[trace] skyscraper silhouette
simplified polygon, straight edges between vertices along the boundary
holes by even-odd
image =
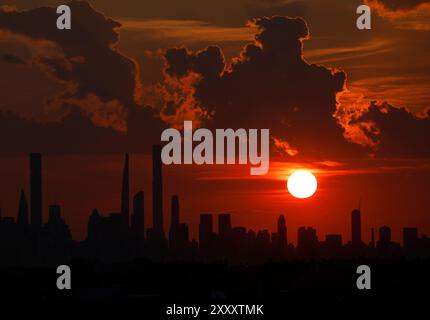
[[[171,224],[169,232],[169,245],[173,255],[177,255],[186,254],[186,251],[188,243],[188,228],[187,224],[180,222],[180,211],[179,198],[177,195],[173,195],[171,201]]]
[[[17,221],[18,225],[25,226],[29,224],[28,204],[27,201],[26,196],[23,190],[21,190],[21,193],[19,203],[19,207]]]
[[[404,228],[403,229],[403,239],[404,247],[407,249],[415,249],[417,245],[419,239],[418,236],[418,229],[414,227],[406,227]]]
[[[317,234],[315,229],[311,227],[301,227],[298,229],[298,233],[297,252],[300,258],[301,257],[314,257],[317,255],[318,247],[318,239]]]
[[[279,242],[278,243],[279,249],[285,249],[287,246],[287,230],[286,226],[285,219],[284,215],[280,215],[280,216],[278,219],[277,226],[278,240]]]
[[[177,195],[173,195],[171,201],[171,222],[172,226],[178,226],[180,222],[179,217],[179,199]]]
[[[31,218],[31,226],[36,229],[41,228],[42,224],[42,155],[37,153],[31,153],[30,156],[30,186],[31,192],[30,196]]]
[[[125,158],[123,172],[122,182],[121,203],[121,213],[123,217],[125,225],[129,227],[129,157],[128,152],[126,155],[125,153]]]
[[[145,192],[141,191],[137,193],[136,193],[133,198],[133,213],[131,225],[131,228],[133,235],[137,237],[138,239],[143,240],[144,238],[144,193]]]
[[[212,214],[200,214],[199,235],[199,244],[201,251],[205,254],[209,253],[211,249],[212,240],[213,232],[213,223]]]
[[[219,214],[218,217],[218,229],[219,235],[221,238],[225,238],[226,237],[230,234],[232,226],[231,225],[231,215],[226,213],[227,214]]]
[[[153,232],[154,236],[160,239],[164,239],[163,218],[163,201],[162,178],[162,172],[161,151],[162,147],[159,145],[154,145],[152,151],[153,176],[152,180],[153,198]]]
[[[381,226],[379,230],[379,242],[382,244],[389,244],[391,241],[391,231],[390,227],[386,226]]]
[[[360,210],[356,209],[352,211],[351,215],[352,239],[352,243],[356,244],[360,244],[362,242],[361,233],[361,215]]]

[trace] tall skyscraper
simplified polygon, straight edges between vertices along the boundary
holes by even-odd
[[[131,228],[134,235],[138,237],[140,240],[144,239],[144,193],[145,192],[141,191],[137,193],[136,193],[133,198],[133,215],[131,224]]]
[[[31,219],[31,226],[37,229],[42,227],[42,222],[42,155],[37,153],[31,153],[30,156],[30,186],[31,192],[30,197]]]
[[[356,209],[354,210],[353,210],[351,214],[352,232],[352,243],[356,244],[360,244],[362,242],[361,233],[361,215],[360,210]]]
[[[211,246],[213,231],[213,225],[212,214],[200,214],[199,235],[199,243],[200,249],[204,252],[208,252],[209,249],[210,251]]]
[[[278,244],[280,249],[285,249],[287,246],[287,231],[285,219],[284,215],[280,215],[279,219],[278,217],[277,227],[278,239],[279,243]]]
[[[123,217],[125,225],[129,227],[129,157],[128,152],[126,155],[125,153],[125,158],[123,172],[122,182],[121,203],[121,213]]]
[[[184,233],[181,238],[181,232],[188,232],[188,230],[183,229],[182,230],[183,226],[180,222],[180,218],[179,197],[175,194],[171,199],[171,223],[169,231],[169,245],[172,250],[176,250],[182,246],[183,246],[184,238],[183,240]],[[188,233],[186,236],[188,237]]]
[[[371,229],[371,239],[370,246],[371,248],[375,248],[375,231],[373,227]]]
[[[160,239],[164,239],[163,218],[163,199],[162,176],[162,171],[161,152],[162,148],[161,145],[154,145],[152,151],[153,177],[152,181],[153,197],[153,230],[154,236]]]
[[[226,237],[229,233],[230,235],[231,227],[231,215],[226,213],[227,214],[219,214],[218,217],[218,228],[219,236],[222,238]]]
[[[180,222],[179,213],[179,199],[177,195],[173,195],[171,201],[171,225],[176,227],[178,226]]]
[[[21,190],[21,193],[19,203],[19,207],[17,221],[18,225],[24,226],[29,224],[29,220],[28,205],[26,196],[23,190]]]

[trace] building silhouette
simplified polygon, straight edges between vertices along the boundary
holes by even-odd
[[[371,229],[371,239],[370,244],[369,244],[371,248],[375,248],[375,231],[373,227]]]
[[[200,214],[199,233],[199,247],[204,256],[208,256],[210,253],[212,249],[213,233],[213,218],[212,214],[206,213],[202,214]]]
[[[163,197],[162,176],[161,145],[154,145],[153,148],[152,158],[153,170],[152,175],[153,203],[153,223],[152,234],[154,238],[159,239],[164,239],[163,216]]]
[[[303,258],[318,257],[318,239],[317,234],[315,229],[311,227],[300,227],[298,231],[297,253],[299,257]]]
[[[280,215],[279,219],[278,217],[277,229],[278,239],[278,246],[280,250],[285,250],[287,246],[287,229],[284,215]]]
[[[338,234],[327,234],[325,237],[325,241],[321,242],[320,244],[320,248],[319,253],[322,258],[341,258],[343,255],[343,250],[342,235]]]
[[[356,209],[352,211],[351,216],[351,225],[352,239],[352,243],[357,245],[362,243],[361,230],[361,213],[359,209]]]
[[[231,232],[232,227],[231,222],[231,214],[225,213],[223,214],[219,214],[218,217],[218,231],[220,238],[227,239],[229,236]]]
[[[133,214],[131,220],[131,232],[136,242],[143,243],[145,236],[145,215],[144,200],[145,200],[143,191],[139,191],[134,195],[133,200]]]
[[[383,226],[379,228],[379,245],[381,246],[385,246],[391,243],[391,228],[387,226]]]
[[[173,257],[177,258],[186,257],[190,257],[189,235],[188,225],[180,222],[180,209],[179,198],[177,195],[173,195],[171,199],[171,223],[169,233],[169,248]]]
[[[42,226],[42,155],[38,153],[31,153],[30,156],[30,198],[31,220],[31,226],[35,229],[40,229]]]
[[[129,225],[129,205],[130,201],[129,196],[130,198],[129,191],[129,157],[128,152],[125,156],[123,172],[122,188],[121,197],[121,213],[123,217],[124,223],[124,224],[127,228]]]
[[[21,190],[20,198],[19,203],[18,215],[17,220],[18,225],[23,226],[28,226],[29,224],[29,216],[27,199],[25,194],[23,190]],[[0,219],[1,221],[1,217]]]
[[[416,247],[418,242],[418,229],[414,227],[407,227],[403,229],[403,239],[404,247],[407,248],[411,248],[411,249]]]

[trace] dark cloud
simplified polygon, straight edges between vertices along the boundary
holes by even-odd
[[[116,1],[98,0],[88,0],[92,5],[99,10],[110,16],[121,17],[129,17],[141,19],[193,20],[206,21],[212,24],[226,26],[242,26],[247,20],[252,12],[256,13],[261,10],[260,14],[270,14],[269,7],[277,7],[283,10],[277,14],[291,13],[282,8],[287,5],[283,5],[281,0],[270,1],[264,0],[207,0],[203,1],[199,0],[184,0],[180,1],[174,0],[143,1],[129,0]],[[61,0],[39,0],[36,5],[34,0],[14,0],[13,3],[19,8],[33,8],[36,6],[45,5],[54,6],[64,4]],[[0,0],[0,4],[4,1]]]
[[[126,116],[129,109],[137,106],[140,84],[138,67],[134,61],[117,51],[114,47],[118,42],[119,36],[116,29],[120,27],[119,23],[94,10],[87,2],[79,1],[73,1],[68,4],[73,12],[72,30],[62,31],[57,29],[55,25],[57,16],[55,8],[46,7],[38,8],[27,11],[0,11],[0,28],[29,38],[33,41],[29,46],[34,46],[34,41],[48,41],[58,48],[57,54],[51,55],[38,53],[34,59],[45,69],[60,81],[69,84],[69,90],[54,100],[62,100],[66,103],[72,103],[83,108],[83,114],[88,113],[86,107],[93,101],[92,97],[96,96],[100,105],[101,115],[92,117],[96,125],[106,126],[106,119],[103,112],[103,108],[116,104],[117,115],[120,119],[114,119],[115,113],[110,113],[109,118],[114,129],[126,131],[127,120]],[[117,124],[124,123],[122,127]],[[101,119],[101,124],[96,120]],[[94,108],[90,112],[95,113]]]
[[[71,31],[60,31],[55,26],[57,16],[55,8],[45,7],[19,12],[0,12],[0,28],[23,35],[35,40],[46,40],[51,41],[59,47],[65,56],[54,59],[48,59],[44,57],[40,57],[41,62],[48,65],[60,80],[76,83],[77,87],[72,96],[83,98],[90,93],[94,93],[104,101],[118,99],[126,105],[132,104],[135,93],[135,78],[136,68],[133,61],[111,48],[118,40],[118,35],[115,30],[120,24],[106,17],[92,9],[87,2],[73,1],[69,4],[73,14],[73,25]]]
[[[344,72],[319,65],[307,63],[304,59],[302,50],[303,40],[309,39],[309,33],[306,23],[301,18],[269,17],[254,19],[253,23],[259,30],[255,37],[255,43],[248,44],[230,66],[225,64],[221,50],[215,47],[210,47],[195,53],[184,48],[167,50],[166,55],[166,73],[180,81],[192,74],[196,74],[195,81],[191,83],[194,89],[194,104],[202,107],[210,117],[203,119],[206,125],[215,128],[270,128],[273,140],[272,148],[296,159],[310,158],[315,159],[364,156],[371,153],[383,157],[424,157],[430,155],[428,144],[430,133],[429,118],[417,118],[407,110],[395,108],[386,104],[382,107],[375,104],[347,112],[342,116],[339,102],[340,94],[345,92],[346,76]],[[200,64],[212,68],[210,72],[206,68],[195,67]],[[206,57],[203,61],[198,58]]]
[[[419,117],[412,114],[404,108],[396,108],[386,103],[377,104],[373,102],[368,111],[357,121],[362,122],[366,122],[370,121],[375,123],[378,130],[375,132],[366,132],[370,138],[378,142],[378,147],[375,154],[380,157],[411,158],[430,157],[430,149],[429,145],[430,137],[430,110]]]
[[[248,18],[251,19],[258,18],[264,16],[275,16],[273,15],[296,17],[306,17],[307,12],[305,3],[302,1],[294,1],[286,3],[282,1],[274,0],[272,1],[263,1],[257,5],[252,6],[248,10]]]
[[[25,63],[25,61],[21,58],[16,55],[7,53],[3,54],[0,54],[0,61],[11,64],[22,65],[26,64]]]
[[[88,118],[83,117],[77,109],[75,109],[59,122],[41,123],[28,119],[23,118],[11,112],[5,113],[0,113],[0,154],[3,156],[19,155],[26,154],[30,152],[41,152],[45,154],[64,154],[87,153],[91,154],[104,153],[110,153],[123,151],[126,145],[126,135],[112,130],[108,128],[95,127]]]
[[[42,138],[46,134],[45,141],[40,145],[42,150],[60,150],[55,145],[57,139],[72,140],[77,144],[70,149],[86,152],[90,150],[85,146],[93,144],[92,148],[99,150],[109,150],[104,143],[97,142],[105,133],[107,142],[118,137],[109,130],[123,131],[127,139],[117,139],[126,141],[125,145],[134,145],[139,150],[143,149],[133,142],[138,141],[143,145],[150,146],[154,141],[154,133],[158,134],[165,126],[159,118],[157,112],[151,108],[140,106],[140,80],[139,69],[135,61],[117,51],[115,47],[119,39],[117,30],[119,23],[94,10],[86,1],[72,1],[67,4],[71,7],[73,16],[72,23],[72,30],[61,31],[56,28],[57,13],[55,8],[45,7],[22,11],[11,8],[0,10],[0,29],[13,34],[33,52],[33,62],[54,79],[66,86],[66,91],[48,99],[48,103],[59,105],[73,112],[73,117],[67,117],[57,123],[40,124],[9,116],[2,118],[3,123],[7,120],[14,122],[21,127],[23,133],[41,131],[27,136],[32,140]],[[144,127],[148,133],[143,134],[139,128],[130,128],[130,124],[139,127]],[[75,106],[79,108],[82,117],[77,121]],[[91,123],[101,128],[88,128]],[[69,127],[68,131],[69,139],[63,129]],[[138,133],[140,136],[134,136],[129,132]],[[112,149],[116,149],[117,143],[113,143]],[[37,150],[38,143],[34,143],[34,149]],[[11,126],[4,126],[12,130],[11,135],[13,131]],[[51,142],[52,148],[46,146]],[[71,137],[76,135],[79,139]],[[89,122],[83,118],[89,118]]]
[[[168,62],[168,66],[166,69],[166,73],[172,76],[177,76],[181,77],[187,75],[189,71],[192,67],[192,63],[193,55],[189,53],[186,48],[171,48],[166,51],[165,57]]]
[[[194,53],[190,52],[185,48],[173,48],[166,50],[165,57],[168,63],[166,71],[169,75],[180,77],[187,75],[191,71],[199,74],[205,77],[219,77],[224,70],[225,66],[225,59],[219,47],[215,46],[209,46],[204,50]]]
[[[380,3],[384,5],[387,9],[392,10],[409,10],[417,8],[420,5],[426,3],[430,3],[430,1],[428,0],[375,0]]]
[[[21,117],[11,112],[0,112],[0,156],[22,155],[31,152],[41,152],[45,154],[108,154],[128,152],[149,153],[153,144],[159,142],[161,131],[165,128],[162,126],[157,128],[153,123],[159,123],[157,119],[152,119],[153,115],[148,108],[132,109],[129,116],[129,129],[126,133],[116,131],[108,127],[95,126],[89,117],[83,116],[80,110],[73,106],[68,106],[71,110],[60,122],[39,122]]]
[[[252,22],[259,30],[254,43],[248,44],[230,66],[226,66],[219,48],[211,47],[196,53],[181,49],[168,50],[165,57],[167,62],[166,72],[180,79],[190,73],[196,73],[198,80],[194,83],[196,104],[200,105],[212,116],[206,120],[206,125],[216,128],[270,128],[274,141],[273,147],[286,154],[307,157],[349,156],[362,151],[360,147],[348,142],[343,138],[342,129],[332,115],[337,109],[337,94],[343,90],[346,76],[344,72],[329,69],[318,65],[309,64],[302,58],[302,42],[310,36],[306,22],[299,18],[278,17],[256,19]],[[206,68],[196,67],[199,60]],[[205,57],[204,61],[198,58]]]
[[[254,19],[251,23],[258,29],[254,42],[250,43],[228,65],[219,46],[210,46],[200,51],[193,52],[186,48],[173,48],[165,51],[165,81],[154,92],[163,98],[164,108],[160,116],[170,124],[176,124],[186,119],[194,119],[211,128],[270,128],[273,140],[272,148],[286,155],[302,158],[324,159],[363,155],[371,151],[382,156],[421,156],[426,154],[423,140],[428,142],[428,119],[418,119],[405,110],[373,105],[350,124],[356,125],[374,142],[377,149],[364,148],[344,138],[344,129],[333,115],[338,111],[338,94],[344,91],[346,76],[345,72],[306,62],[303,56],[303,41],[309,38],[309,31],[304,19],[275,16]],[[135,62],[115,49],[119,37],[116,29],[121,25],[97,12],[85,2],[72,1],[70,5],[75,18],[80,24],[74,24],[71,32],[58,31],[55,27],[56,14],[54,8],[39,8],[27,11],[0,10],[0,28],[21,36],[31,49],[48,44],[47,48],[34,50],[34,61],[59,82],[68,84],[66,92],[50,99],[52,103],[59,100],[70,113],[59,122],[39,123],[10,114],[0,114],[1,137],[15,137],[2,140],[4,153],[26,152],[30,149],[45,152],[110,152],[118,152],[123,150],[144,151],[153,143],[159,141],[160,133],[166,126],[160,119],[158,109],[139,106],[139,69]],[[403,140],[397,138],[395,128],[404,128],[408,131]]]

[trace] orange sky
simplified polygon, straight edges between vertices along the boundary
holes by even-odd
[[[321,239],[328,233],[342,233],[345,240],[350,239],[350,211],[357,206],[360,199],[362,203],[363,231],[364,239],[369,240],[371,227],[392,226],[393,239],[400,240],[402,226],[419,226],[421,233],[430,233],[430,222],[427,218],[430,206],[425,196],[430,188],[430,175],[414,168],[404,169],[394,167],[382,169],[375,164],[369,164],[370,168],[359,170],[321,167],[313,170],[318,180],[318,189],[315,195],[308,199],[294,199],[286,189],[286,174],[294,165],[272,163],[270,174],[266,177],[250,177],[248,168],[240,166],[209,166],[201,167],[190,165],[182,167],[165,167],[164,173],[165,207],[165,230],[168,230],[170,218],[169,201],[172,194],[179,194],[181,204],[181,219],[189,223],[191,235],[196,238],[198,227],[198,214],[205,212],[215,213],[232,212],[233,225],[249,227],[255,230],[264,229],[275,230],[278,215],[284,212],[289,230],[289,241],[296,242],[296,231],[299,226],[315,226]],[[109,156],[48,156],[44,158],[44,194],[45,220],[48,204],[59,203],[63,206],[63,214],[75,237],[82,240],[85,236],[88,215],[95,207],[105,214],[119,211],[120,205],[121,175],[123,160],[121,155]],[[24,157],[1,159],[0,173],[2,177],[1,189],[3,216],[16,216],[19,193],[21,186],[29,194],[27,170],[29,161]],[[131,155],[131,193],[145,190],[146,227],[152,224],[150,158],[146,156]],[[395,164],[400,167],[404,164]]]
[[[363,138],[361,125],[351,126],[345,136],[360,144],[367,144],[368,152],[358,156],[348,152],[342,157],[329,153],[317,159],[301,151],[322,145],[324,130],[312,131],[319,121],[311,119],[300,127],[302,136],[315,141],[305,146],[292,144],[299,152],[296,157],[283,158],[282,162],[272,153],[271,172],[267,177],[250,178],[248,168],[236,167],[204,166],[169,167],[165,169],[165,215],[168,216],[169,195],[180,194],[182,219],[190,223],[192,236],[196,237],[198,214],[204,212],[232,212],[234,224],[256,229],[275,229],[277,215],[284,212],[289,230],[289,241],[295,241],[297,227],[308,224],[317,228],[320,239],[327,233],[341,233],[349,240],[349,213],[362,198],[364,238],[368,241],[370,226],[391,225],[394,239],[400,240],[402,226],[418,226],[422,232],[430,234],[430,205],[428,199],[430,187],[429,132],[424,121],[417,125],[413,116],[402,122],[406,114],[423,116],[430,105],[430,41],[430,11],[428,1],[419,7],[395,9],[381,6],[383,1],[367,1],[373,8],[372,31],[358,31],[355,27],[355,8],[363,1],[347,0],[307,1],[209,0],[204,3],[194,0],[179,2],[174,0],[150,1],[120,1],[95,0],[91,2],[95,9],[121,23],[118,42],[112,40],[112,30],[101,23],[100,33],[105,32],[99,56],[119,63],[100,64],[75,74],[57,75],[49,68],[59,61],[72,62],[77,66],[89,62],[63,53],[60,49],[69,48],[85,55],[85,46],[68,48],[66,40],[47,41],[17,34],[0,23],[0,110],[26,119],[13,121],[2,124],[0,171],[0,205],[5,216],[16,216],[20,187],[28,191],[27,153],[36,151],[32,145],[21,150],[18,145],[27,140],[25,128],[53,127],[77,138],[66,142],[44,131],[40,134],[57,150],[44,157],[45,206],[56,201],[63,206],[64,216],[76,238],[81,239],[85,237],[87,217],[94,207],[105,213],[119,210],[122,157],[115,146],[119,143],[121,152],[132,149],[132,191],[145,190],[147,226],[151,224],[150,161],[140,144],[150,145],[148,135],[154,134],[151,122],[137,122],[134,128],[127,122],[125,109],[135,100],[142,105],[166,104],[165,97],[169,85],[184,94],[188,105],[196,102],[194,94],[198,91],[198,76],[181,79],[166,78],[166,66],[162,54],[170,47],[186,47],[191,56],[211,45],[218,46],[225,58],[226,70],[239,57],[245,44],[252,43],[259,30],[256,26],[246,26],[247,19],[267,15],[287,15],[304,17],[311,37],[303,43],[303,61],[346,72],[346,87],[336,106],[354,112],[367,109],[373,100],[384,110],[384,101],[396,110],[405,107],[405,114],[384,118],[384,111],[374,110],[381,124],[375,134],[378,142]],[[296,167],[304,167],[314,170],[320,185],[314,197],[306,200],[294,199],[285,191],[287,172]],[[14,5],[20,10],[64,3],[60,1],[0,0],[0,5]],[[76,132],[73,121],[64,126],[64,117],[71,113],[69,104],[78,104],[81,116],[89,122],[83,125],[86,131]],[[106,136],[103,147],[89,138],[87,146],[79,147],[94,130],[94,136]],[[216,99],[220,94],[215,91],[207,100],[196,105],[197,110],[214,101],[222,103],[226,101]],[[136,139],[122,143],[127,124]],[[104,72],[99,77],[80,79],[88,70]],[[253,87],[243,86],[241,92],[258,94]],[[409,147],[404,154],[396,149],[396,144]],[[268,108],[277,116],[279,111],[273,102]],[[129,78],[137,81],[129,88],[125,85]],[[374,113],[365,124],[372,128]],[[76,85],[88,99],[81,100]],[[208,80],[208,88],[219,88]],[[132,95],[137,91],[142,92],[141,98]],[[312,97],[314,92],[307,92],[303,97]],[[255,116],[255,122],[268,120]],[[124,74],[124,78],[114,79],[117,74]],[[115,73],[108,73],[115,66]],[[403,127],[397,123],[408,123]]]

